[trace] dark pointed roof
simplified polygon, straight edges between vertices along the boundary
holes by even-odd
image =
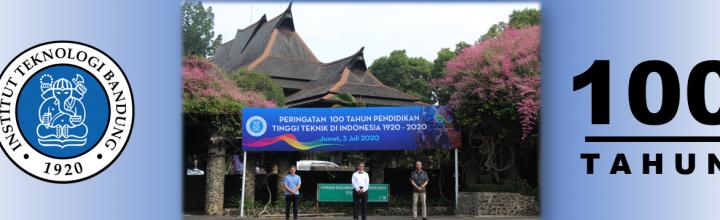
[[[364,101],[369,104],[376,104],[392,106],[407,106],[428,105],[421,102],[415,97],[391,88],[384,85],[367,70],[363,55],[364,46],[356,53],[348,57],[326,64],[321,65],[316,73],[317,77],[300,91],[286,98],[286,102],[289,107],[298,106],[303,106],[315,102],[342,103],[341,101],[335,98],[335,94],[342,93],[350,93],[359,101]]]
[[[333,96],[338,93],[350,93],[359,101],[390,106],[407,106],[426,105],[417,98],[386,86],[379,81],[368,71],[363,55],[364,47],[354,54],[344,58],[328,63],[323,63],[318,60],[302,40],[295,30],[291,8],[292,2],[284,12],[272,19],[267,20],[265,14],[256,22],[245,28],[237,31],[235,38],[218,46],[213,61],[219,67],[231,72],[244,68],[260,72],[266,72],[285,90],[293,92],[299,91],[285,98],[288,106],[311,106],[321,102],[327,104],[342,103]]]
[[[275,39],[276,31],[279,27],[286,29],[288,28],[293,29],[291,21],[292,20],[291,5],[289,5],[285,12],[270,20],[266,20],[266,15],[263,15],[258,21],[243,29],[238,29],[234,39],[226,43],[219,45],[213,60],[218,67],[226,69],[228,71],[233,72],[243,68],[252,69],[250,65],[257,65],[255,61],[257,61],[267,55],[266,50],[272,44],[271,39]]]

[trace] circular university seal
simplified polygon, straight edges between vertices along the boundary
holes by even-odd
[[[56,183],[71,183],[86,180],[100,173],[112,164],[123,151],[131,134],[134,120],[134,105],[132,93],[129,83],[123,71],[112,58],[98,49],[82,43],[67,41],[55,41],[37,45],[16,56],[5,68],[0,76],[0,125],[0,146],[9,159],[19,168],[28,174],[40,180]]]
[[[264,134],[267,128],[267,124],[265,120],[262,117],[258,116],[253,116],[248,119],[246,125],[246,129],[250,135],[256,137],[260,136]]]

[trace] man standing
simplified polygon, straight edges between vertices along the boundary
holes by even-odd
[[[353,174],[352,179],[353,192],[354,214],[354,220],[358,220],[358,204],[362,198],[362,220],[366,220],[367,216],[367,205],[368,195],[367,191],[369,187],[369,177],[367,173],[368,172],[364,172],[364,163],[360,162],[357,167],[358,171]]]
[[[413,191],[413,220],[417,220],[417,208],[418,196],[422,202],[422,214],[423,220],[427,220],[426,211],[426,190],[425,186],[427,185],[428,181],[428,177],[426,172],[420,168],[423,166],[419,160],[415,164],[416,170],[412,172],[410,182],[414,186]]]
[[[284,186],[286,190],[285,192],[286,198],[285,196],[286,206],[286,220],[289,220],[289,216],[291,204],[292,202],[293,214],[294,220],[297,220],[298,211],[299,193],[299,189],[301,185],[301,178],[295,174],[296,170],[296,166],[290,166],[290,174],[285,176],[284,181]]]

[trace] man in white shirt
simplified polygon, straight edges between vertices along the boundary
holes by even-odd
[[[367,216],[367,205],[368,195],[367,191],[369,187],[369,177],[367,173],[368,172],[364,172],[364,163],[360,162],[357,167],[358,171],[353,174],[352,179],[353,192],[354,214],[354,220],[358,220],[358,204],[362,198],[362,220],[366,220]]]

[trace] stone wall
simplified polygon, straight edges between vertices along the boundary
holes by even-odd
[[[539,205],[535,197],[521,195],[517,193],[500,193],[478,192],[459,192],[458,205],[458,215],[475,216],[482,216],[486,215],[497,216],[519,216],[538,215]]]
[[[224,198],[225,162],[225,149],[223,146],[211,145],[208,150],[210,157],[207,167],[206,176],[205,211],[207,215],[221,215],[222,213],[225,196]]]
[[[453,211],[453,207],[427,207],[427,215],[454,215]],[[353,208],[320,208],[320,213],[345,213],[345,216],[353,216]],[[391,216],[412,216],[412,207],[395,207],[391,209]],[[378,215],[387,216],[388,208],[368,208],[368,215]],[[281,208],[268,208],[263,215],[270,214],[285,214],[285,207]],[[223,216],[239,216],[239,210],[235,208],[227,208],[223,210]],[[317,210],[313,207],[311,208],[299,208],[299,214],[315,214]],[[263,209],[257,209],[245,214],[248,217],[253,217]],[[418,217],[422,217],[422,208],[420,204],[418,204]]]

